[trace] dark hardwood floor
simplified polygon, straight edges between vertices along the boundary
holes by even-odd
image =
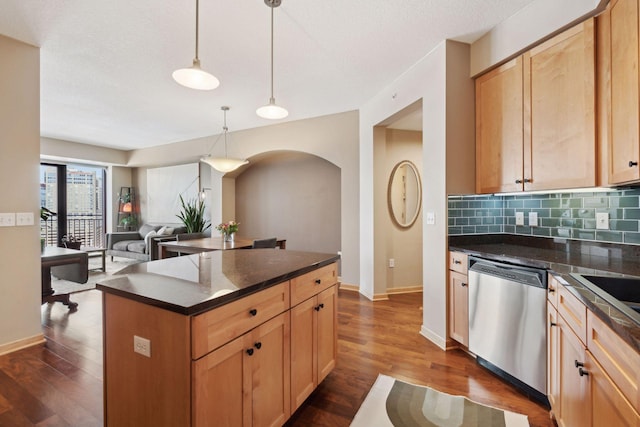
[[[547,410],[528,399],[481,367],[468,354],[458,350],[444,352],[420,335],[422,294],[393,295],[390,300],[373,303],[354,292],[339,291],[339,330],[337,367],[292,417],[287,426],[348,426],[379,373],[390,375],[413,383],[424,384],[448,393],[465,395],[479,402],[528,415],[531,426],[553,427]],[[95,290],[74,294],[73,300],[80,304],[77,312],[71,313],[60,303],[42,306],[42,326],[47,339],[47,344],[0,356],[0,426],[77,426],[86,427],[102,425],[102,354],[101,293]]]

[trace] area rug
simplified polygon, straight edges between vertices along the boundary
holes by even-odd
[[[109,256],[106,261],[106,272],[98,271],[90,271],[88,281],[82,284],[60,279],[53,277],[51,283],[56,294],[67,294],[85,291],[95,289],[97,283],[102,280],[110,278],[115,275],[117,275],[119,271],[128,266],[134,264],[141,262],[139,261],[122,258],[111,261]],[[99,267],[101,261],[99,257],[89,258],[89,269],[92,270]]]
[[[529,427],[527,416],[486,406],[472,401],[462,396],[456,396],[443,393],[427,387],[410,384],[385,375],[379,375],[353,420],[350,427],[436,427],[492,427],[496,426],[513,427]]]

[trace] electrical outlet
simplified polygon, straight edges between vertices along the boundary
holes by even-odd
[[[19,226],[27,226],[34,225],[34,214],[31,212],[18,212],[20,213],[16,213],[16,225]]]
[[[4,227],[15,226],[15,213],[0,213],[0,227]]]
[[[609,230],[609,214],[606,212],[602,212],[600,213],[596,213],[596,229],[607,230]]]
[[[538,217],[537,212],[529,212],[529,226],[532,227],[537,227],[538,225]]]
[[[394,268],[395,266],[395,259],[391,258],[390,260],[389,258],[389,266],[390,268]]]
[[[435,212],[429,211],[427,212],[426,213],[426,224],[429,225],[434,225],[435,223]]]
[[[134,335],[133,339],[134,343],[134,352],[138,353],[142,355],[151,358],[151,343],[149,339],[144,338]]]
[[[516,211],[515,216],[516,225],[524,225],[524,213],[522,212],[517,212]]]

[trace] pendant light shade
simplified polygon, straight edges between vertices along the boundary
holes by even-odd
[[[273,53],[274,49],[274,8],[280,6],[282,0],[264,0],[266,5],[271,8],[271,96],[267,105],[261,107],[256,110],[257,115],[266,119],[281,119],[288,116],[288,111],[284,108],[275,104],[274,91],[274,84],[273,69],[274,57]]]
[[[176,82],[188,88],[200,90],[211,90],[217,88],[219,85],[219,80],[211,74],[201,69],[200,61],[198,57],[199,39],[199,0],[196,0],[196,18],[195,51],[195,56],[192,67],[178,69],[171,74]]]
[[[230,109],[227,105],[220,108],[224,113],[224,121],[223,132],[225,157],[213,157],[209,155],[200,159],[200,161],[208,164],[215,169],[223,173],[227,173],[237,169],[241,166],[249,163],[247,159],[229,158],[227,155],[227,136],[228,128],[226,122],[226,112]],[[216,145],[219,139],[219,137],[214,146]]]

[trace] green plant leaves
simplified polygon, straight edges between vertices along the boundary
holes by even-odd
[[[186,232],[189,233],[202,232],[208,229],[211,225],[208,220],[204,218],[205,205],[203,201],[199,199],[193,199],[185,202],[181,194],[179,197],[182,208],[181,212],[177,216],[182,221],[186,228]]]

